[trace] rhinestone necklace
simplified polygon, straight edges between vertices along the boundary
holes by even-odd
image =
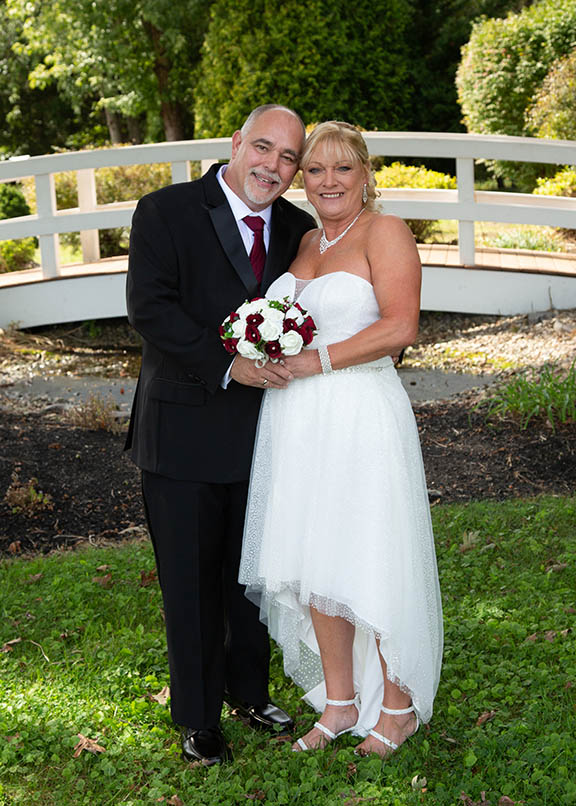
[[[321,254],[341,240],[343,238],[356,222],[364,210],[364,207],[353,220],[346,228],[342,233],[332,240],[328,240],[326,237],[324,228],[323,227],[319,245],[319,250]]]

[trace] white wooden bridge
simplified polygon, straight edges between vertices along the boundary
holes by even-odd
[[[515,250],[480,249],[475,246],[475,222],[492,222],[545,225],[576,229],[576,199],[474,190],[474,162],[496,159],[576,166],[576,142],[499,136],[429,133],[373,132],[364,134],[371,155],[398,158],[450,158],[456,160],[457,190],[380,189],[380,208],[405,218],[458,220],[458,246],[419,245],[423,266],[422,309],[486,314],[513,314],[556,309],[576,308],[576,256]],[[96,200],[95,171],[100,167],[170,162],[173,182],[188,181],[191,161],[201,161],[203,171],[212,161],[229,159],[231,147],[230,138],[135,146],[16,159],[0,163],[0,183],[34,176],[38,214],[0,221],[0,240],[38,236],[42,263],[38,268],[0,274],[0,328],[12,323],[22,327],[122,316],[126,314],[124,292],[127,257],[100,259],[97,230],[129,226],[137,200],[101,205]],[[57,210],[54,175],[64,171],[77,171],[79,208]],[[59,234],[80,231],[83,259],[79,264],[59,265]],[[291,190],[285,195],[297,204],[308,207],[303,191]]]

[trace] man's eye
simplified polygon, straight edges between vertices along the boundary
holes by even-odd
[[[296,164],[296,160],[293,156],[289,155],[283,155],[283,158],[286,163],[291,164],[291,165]]]
[[[261,144],[257,144],[256,143],[255,148],[261,152],[263,152],[267,151],[267,147],[265,145]]]

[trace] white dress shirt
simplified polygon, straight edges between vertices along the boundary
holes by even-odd
[[[241,198],[237,196],[224,179],[224,174],[228,165],[223,165],[219,170],[217,174],[218,181],[226,197],[237,225],[248,255],[250,254],[254,239],[254,233],[242,219],[246,216],[260,216],[264,221],[263,235],[266,252],[268,252],[270,237],[270,224],[271,218],[272,204],[260,211],[255,212],[249,208]],[[226,389],[230,381],[230,371],[234,360],[233,360],[221,382],[222,388]]]

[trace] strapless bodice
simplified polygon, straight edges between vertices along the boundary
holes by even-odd
[[[317,326],[318,333],[313,342],[314,347],[326,345],[347,339],[377,321],[380,317],[379,307],[371,284],[360,276],[344,271],[337,271],[306,281],[300,281],[290,272],[283,273],[268,289],[265,297],[281,299],[286,296],[299,302],[314,319]]]

